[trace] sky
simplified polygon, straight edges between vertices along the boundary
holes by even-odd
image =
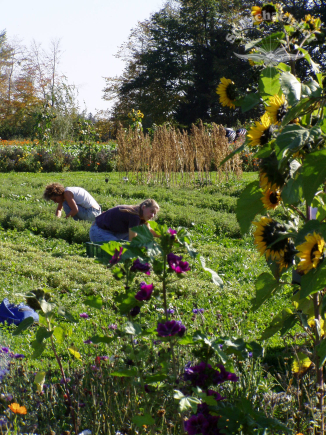
[[[66,75],[69,84],[77,85],[80,112],[84,110],[95,115],[96,111],[110,109],[110,103],[103,100],[104,77],[110,77],[120,75],[124,68],[124,62],[114,56],[122,44],[127,41],[131,29],[136,27],[138,22],[149,18],[151,14],[160,10],[165,2],[161,0],[57,0],[53,1],[45,0],[0,0],[1,9],[0,20],[0,31],[6,30],[8,40],[17,40],[28,47],[33,40],[41,44],[44,49],[48,50],[52,40],[60,40],[61,56],[59,67],[60,72]]]

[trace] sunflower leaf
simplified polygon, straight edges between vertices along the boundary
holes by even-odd
[[[256,181],[251,183],[244,189],[239,198],[237,202],[236,216],[240,226],[241,231],[244,235],[244,233],[248,232],[252,222],[256,215],[261,213],[265,210],[263,204],[261,200],[262,196],[262,192],[259,186],[259,182]]]
[[[306,274],[302,276],[301,281],[301,287],[300,298],[304,298],[317,292],[323,290],[325,288],[326,276],[326,263],[324,262],[314,270],[312,270]]]
[[[264,302],[270,298],[276,290],[280,288],[278,281],[270,274],[265,272],[260,275],[256,281],[255,285],[256,289],[256,296],[252,300],[252,310],[255,311],[262,305],[264,304]]]
[[[313,198],[318,190],[320,186],[326,178],[326,150],[319,150],[307,155],[302,166],[303,186],[303,190],[304,196],[309,206],[312,202]]]
[[[301,99],[301,84],[294,75],[289,72],[282,72],[280,76],[280,81],[283,92],[284,93],[289,104],[292,106]]]
[[[319,357],[319,367],[317,368],[322,368],[326,361],[326,339],[324,339],[316,346],[317,354]]]
[[[272,67],[267,67],[261,72],[259,80],[259,91],[262,98],[265,99],[269,98],[269,97],[279,93],[280,87],[280,76],[279,72],[276,68]]]

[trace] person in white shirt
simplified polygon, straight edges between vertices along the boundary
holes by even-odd
[[[62,209],[64,209],[67,218],[71,217],[75,220],[84,220],[93,222],[97,216],[101,214],[101,208],[94,198],[84,189],[80,187],[65,187],[59,183],[52,183],[46,186],[43,196],[44,199],[53,201],[58,204],[55,215],[60,218],[61,216]]]

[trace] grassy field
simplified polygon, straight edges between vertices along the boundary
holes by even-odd
[[[91,337],[109,330],[111,324],[122,326],[125,320],[116,310],[114,294],[121,291],[121,284],[114,279],[111,272],[93,259],[87,257],[84,243],[88,241],[89,223],[55,218],[55,203],[43,201],[42,196],[45,185],[54,181],[86,188],[102,206],[103,211],[117,204],[135,204],[148,197],[154,198],[161,208],[156,222],[173,227],[185,226],[190,232],[194,247],[206,259],[206,266],[217,272],[224,282],[223,288],[217,287],[197,261],[184,256],[191,266],[191,272],[178,282],[169,300],[169,307],[175,310],[173,316],[187,326],[187,331],[202,331],[211,336],[229,336],[251,341],[258,339],[272,317],[285,303],[284,295],[279,295],[253,314],[250,301],[255,295],[254,281],[260,273],[266,270],[266,266],[255,249],[251,234],[241,237],[234,212],[237,198],[246,185],[258,176],[254,173],[245,173],[241,179],[225,180],[216,185],[201,186],[195,185],[191,188],[174,188],[126,183],[118,174],[103,175],[90,173],[30,174],[0,174],[0,299],[6,297],[12,302],[22,302],[31,290],[44,289],[52,294],[57,304],[69,310],[75,321],[67,327],[66,339],[56,344],[68,377],[81,388],[70,386],[79,398],[74,397],[77,419],[81,428],[92,427],[95,433],[148,433],[145,428],[136,430],[130,424],[130,415],[141,411],[142,407],[130,401],[120,390],[125,378],[112,378],[102,390],[103,378],[111,368],[112,358],[120,356],[120,339],[109,345],[102,343],[91,345],[84,343]],[[13,394],[17,402],[26,404],[29,411],[25,418],[26,431],[61,434],[63,430],[72,431],[61,379],[51,347],[47,347],[40,358],[32,359],[33,349],[31,344],[35,338],[35,331],[32,327],[21,335],[13,336],[11,326],[2,329],[2,346],[8,346],[12,352],[26,355],[23,360],[13,361],[10,378],[0,388],[3,395]],[[161,299],[157,297],[147,305],[139,320],[149,327],[153,325],[161,306]],[[156,424],[156,433],[177,434],[179,429],[167,411]],[[284,343],[278,335],[263,344],[269,351],[270,361],[277,361],[277,354]],[[33,378],[38,370],[46,371],[45,390],[37,394]],[[101,367],[101,377],[90,368],[97,356],[109,357],[106,367]],[[102,299],[102,311],[85,304],[88,298],[96,296]],[[67,350],[72,345],[82,357],[76,360]],[[189,356],[186,350],[180,350],[179,356],[185,365]],[[103,424],[103,407],[101,401],[112,422]],[[103,395],[115,395],[116,401],[111,405]],[[205,309],[203,314],[194,314],[193,309]],[[84,319],[79,315],[86,312],[90,318]],[[94,394],[100,395],[101,400],[95,401]],[[2,401],[2,412],[6,409],[6,402]],[[134,282],[138,285],[142,277],[137,277]]]

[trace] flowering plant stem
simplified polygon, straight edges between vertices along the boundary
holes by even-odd
[[[74,409],[73,408],[68,386],[63,367],[60,358],[57,353],[52,334],[50,338],[51,342],[51,346],[56,359],[62,376],[65,387],[66,394],[72,421],[74,429],[76,435],[78,435],[78,428]],[[49,330],[50,332],[51,330],[51,324],[49,319],[47,319]]]

